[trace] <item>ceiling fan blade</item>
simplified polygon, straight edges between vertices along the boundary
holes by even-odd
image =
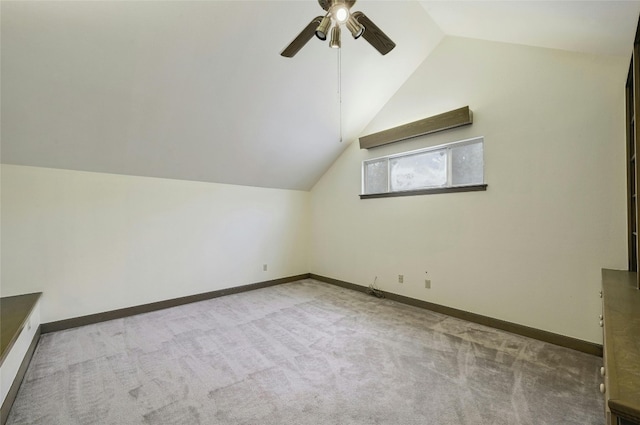
[[[385,55],[391,51],[396,45],[389,37],[362,12],[358,11],[353,13],[352,16],[366,29],[362,35],[371,45],[383,55]]]
[[[281,52],[281,56],[290,58],[296,55],[299,50],[314,36],[316,29],[322,20],[323,16],[318,16],[312,20],[292,42]]]

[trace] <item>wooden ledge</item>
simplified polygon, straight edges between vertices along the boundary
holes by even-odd
[[[604,345],[606,388],[605,396],[611,413],[635,423],[640,423],[640,291],[636,287],[637,273],[617,270],[603,269],[602,274]]]
[[[366,136],[360,137],[359,141],[361,149],[368,149],[424,135],[472,124],[473,120],[472,112],[469,108],[469,105],[461,108],[396,127]]]
[[[2,364],[19,336],[36,304],[43,293],[33,293],[30,294],[6,297],[0,298],[0,359],[0,366]]]

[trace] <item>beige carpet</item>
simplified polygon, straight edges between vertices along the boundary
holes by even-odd
[[[472,424],[570,424],[583,425],[604,423],[602,398],[598,391],[599,358],[401,304],[311,280],[291,283],[42,336],[9,417],[8,424],[74,425],[79,424],[250,424],[254,425],[303,424]]]

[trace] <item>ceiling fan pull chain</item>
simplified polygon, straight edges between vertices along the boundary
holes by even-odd
[[[342,143],[343,139],[342,113],[342,92],[341,85],[342,87],[341,76],[341,48],[337,49],[338,57],[338,87],[339,109],[339,116],[340,138],[340,143]]]

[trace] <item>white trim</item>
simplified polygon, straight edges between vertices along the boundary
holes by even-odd
[[[473,143],[479,140],[483,140],[485,136],[476,137],[459,141],[451,142],[435,146],[408,151],[369,159],[363,161],[363,163],[368,162],[379,160],[384,158],[391,159],[397,157],[431,151],[434,150],[438,150],[443,148],[457,146],[455,145],[469,144]]]

